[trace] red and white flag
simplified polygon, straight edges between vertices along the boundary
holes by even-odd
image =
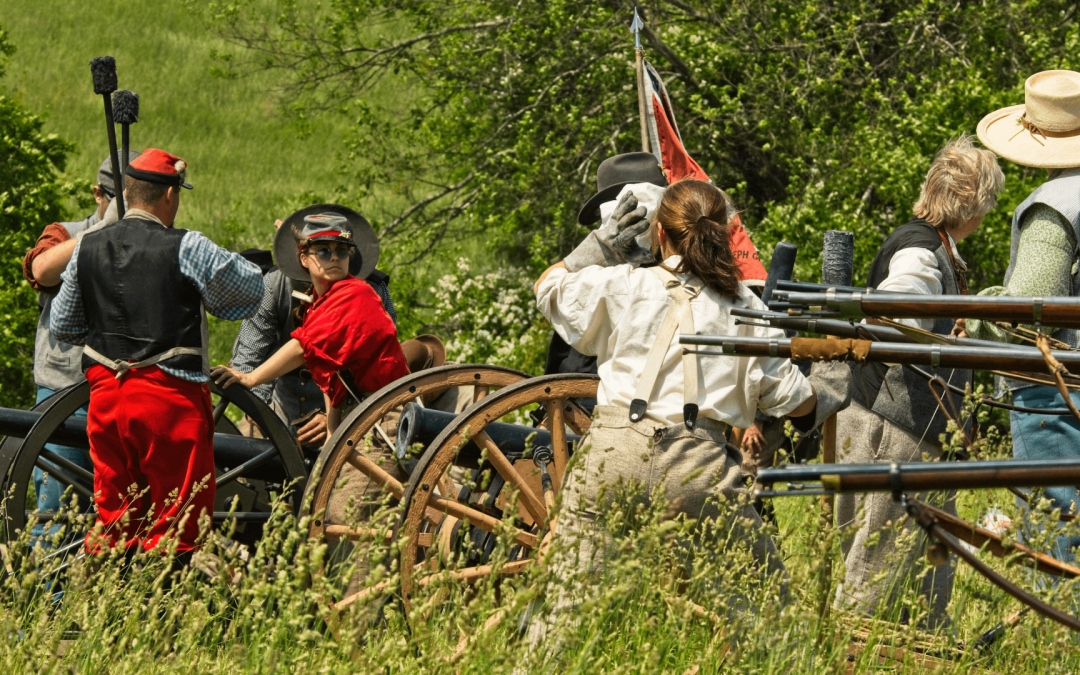
[[[650,144],[662,167],[670,185],[684,178],[689,178],[711,182],[707,175],[688,153],[683,145],[670,99],[662,80],[652,65],[645,60],[646,118]],[[763,283],[768,274],[760,261],[758,253],[739,217],[735,215],[730,222],[730,244],[739,266],[743,281],[752,284],[756,282]]]

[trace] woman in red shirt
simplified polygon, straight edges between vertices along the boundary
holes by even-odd
[[[275,245],[275,253],[282,270],[291,277],[300,269],[307,273],[314,287],[311,303],[302,305],[302,323],[292,334],[292,339],[261,365],[249,373],[241,373],[225,366],[217,366],[210,374],[223,388],[237,382],[249,388],[266,383],[301,366],[306,366],[324,393],[328,414],[328,433],[333,433],[341,419],[341,410],[348,393],[345,383],[361,392],[375,391],[410,373],[393,322],[384,309],[380,298],[370,285],[350,273],[350,267],[356,267],[357,247],[351,213],[357,221],[356,227],[370,226],[360,215],[338,206],[334,211],[304,216],[301,223],[284,223]],[[290,238],[295,239],[295,249],[282,243]]]

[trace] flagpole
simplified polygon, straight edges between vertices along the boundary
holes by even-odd
[[[640,31],[644,26],[635,6],[633,19],[630,29],[634,34],[635,39],[636,73],[642,152],[650,152],[646,112],[646,98],[644,80],[643,51],[640,39]]]

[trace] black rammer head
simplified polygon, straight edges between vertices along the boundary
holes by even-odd
[[[113,117],[115,123],[128,125],[133,124],[138,122],[139,110],[139,94],[128,90],[120,90],[115,93],[112,99],[113,107]]]
[[[117,88],[117,82],[116,63],[114,57],[110,56],[94,57],[90,62],[93,80],[94,93],[99,95],[113,93]]]

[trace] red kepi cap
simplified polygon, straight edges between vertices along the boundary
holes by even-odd
[[[183,159],[159,149],[149,148],[129,164],[127,175],[135,179],[153,183],[182,187],[193,190],[193,186],[185,181],[186,171],[186,163]]]

